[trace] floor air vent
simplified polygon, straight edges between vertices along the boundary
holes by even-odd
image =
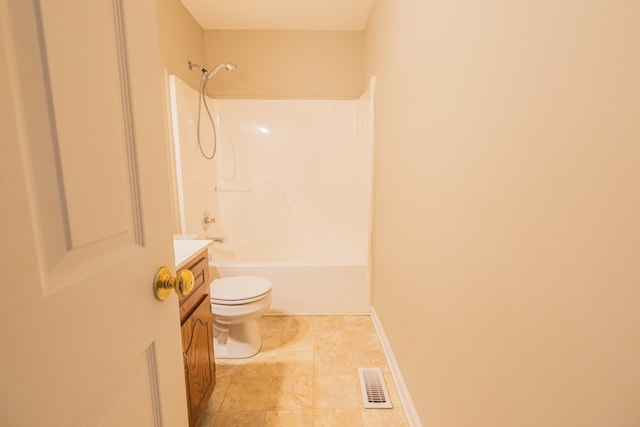
[[[380,368],[358,368],[364,404],[364,408],[392,408],[388,393],[382,372]]]

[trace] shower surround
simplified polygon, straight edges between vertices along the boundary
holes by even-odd
[[[224,238],[210,248],[210,267],[214,276],[257,275],[269,278],[273,284],[272,311],[288,313],[337,313],[370,312],[369,261],[371,210],[373,79],[367,92],[358,100],[291,100],[207,99],[217,128],[217,154],[213,161],[204,160],[197,146],[196,137],[198,93],[176,77],[169,76],[173,136],[176,197],[178,201],[181,234]],[[213,135],[207,115],[203,111],[201,129],[203,148],[209,154],[213,149]],[[217,220],[205,230],[202,220],[205,212]]]

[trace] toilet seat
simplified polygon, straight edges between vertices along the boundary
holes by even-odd
[[[270,293],[272,288],[271,282],[266,278],[255,276],[233,276],[235,277],[220,278],[213,280],[210,285],[210,298],[212,304],[225,305],[240,305],[250,303],[264,298],[266,294]]]

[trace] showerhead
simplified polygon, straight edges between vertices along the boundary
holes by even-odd
[[[223,68],[227,71],[232,71],[236,69],[236,68],[235,64],[229,63],[222,63],[215,67],[209,72],[204,74],[203,78],[210,79],[221,69]]]

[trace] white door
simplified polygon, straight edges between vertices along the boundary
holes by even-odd
[[[157,42],[154,0],[0,0],[0,193],[2,234],[0,241],[0,426],[183,426],[188,424],[176,295],[163,303],[154,299],[151,283],[160,264],[173,264],[165,138],[164,103]]]

